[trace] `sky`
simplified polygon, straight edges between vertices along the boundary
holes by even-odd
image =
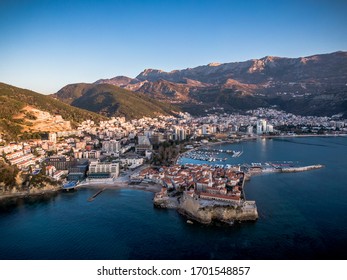
[[[298,57],[347,50],[347,0],[282,0],[275,1],[269,0],[182,0],[115,0],[111,1],[69,0],[52,1],[46,0],[0,0],[0,81],[46,94],[54,93],[67,84],[82,82],[93,82],[99,79],[124,75],[133,78],[145,69],[149,68],[169,71],[203,65],[213,62],[233,62],[268,56]]]

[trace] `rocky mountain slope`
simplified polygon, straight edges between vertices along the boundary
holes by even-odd
[[[60,131],[69,129],[75,124],[87,119],[91,119],[97,122],[106,118],[95,113],[70,106],[49,96],[40,94],[29,90],[23,89],[6,84],[0,82],[0,133],[3,139],[15,139],[18,137],[28,137],[34,133],[54,131]]]
[[[250,109],[260,106],[272,106],[276,105],[281,109],[298,114],[329,115],[339,113],[347,114],[347,52],[339,52],[296,58],[286,58],[269,56],[259,59],[254,59],[242,62],[224,63],[213,63],[203,66],[168,72],[154,69],[147,69],[142,72],[134,79],[126,77],[117,77],[110,79],[100,80],[95,83],[110,83],[134,91],[143,93],[165,102],[178,103],[183,108],[192,112],[213,106],[221,106],[227,111]]]

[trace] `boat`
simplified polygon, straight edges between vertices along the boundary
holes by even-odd
[[[185,221],[189,224],[193,224],[194,223],[190,220]]]
[[[232,157],[239,157],[241,153],[241,151],[234,151],[234,155],[233,153]]]
[[[233,155],[231,156],[234,157],[240,157],[243,153],[243,147],[241,151],[234,151]]]

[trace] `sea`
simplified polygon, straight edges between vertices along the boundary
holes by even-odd
[[[243,150],[243,154],[237,158],[233,158],[228,154],[222,155],[228,158],[223,164],[232,164],[273,161],[293,161],[302,165],[323,164],[325,168],[299,173],[272,173],[252,176],[251,180],[246,182],[245,189],[247,199],[256,201],[260,218],[255,222],[236,223],[232,226],[208,226],[195,223],[190,225],[185,217],[173,210],[154,208],[152,203],[153,193],[140,190],[124,189],[107,189],[89,203],[88,199],[97,191],[93,189],[80,189],[76,191],[26,199],[18,199],[0,207],[0,260],[65,260],[76,259],[80,260],[93,259],[159,260],[176,259],[187,260],[216,259],[225,260],[242,259],[260,260],[347,259],[347,137],[298,137],[265,139],[214,146],[222,149]],[[199,163],[203,162],[182,158],[183,162]]]

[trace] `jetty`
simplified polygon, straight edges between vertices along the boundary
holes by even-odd
[[[299,167],[289,167],[281,168],[281,172],[301,172],[317,169],[319,169],[324,167],[324,165],[318,164],[316,165],[305,166]]]
[[[283,162],[279,162],[271,163],[273,162],[257,163],[251,163],[251,165],[245,164],[242,165],[246,172],[250,174],[266,173],[275,172],[281,172],[285,173],[296,172],[301,172],[324,168],[324,165],[320,164],[303,166],[298,165],[298,163],[295,163],[291,161],[285,161]]]
[[[89,197],[87,201],[90,202],[91,202],[106,189],[104,188],[100,190],[90,197]]]

